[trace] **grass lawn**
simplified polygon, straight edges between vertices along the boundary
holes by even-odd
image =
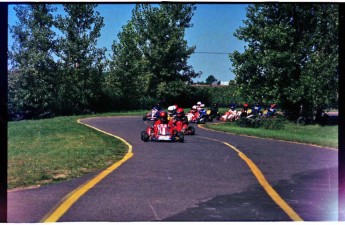
[[[122,158],[127,151],[127,146],[119,140],[77,123],[78,119],[84,117],[122,115],[143,115],[145,111],[134,111],[125,113],[110,113],[98,115],[77,116],[65,117],[58,117],[50,119],[36,120],[27,120],[8,123],[8,189],[38,185],[56,182],[81,176],[86,173],[97,171],[106,168]]]
[[[220,131],[228,132],[236,134],[240,134],[260,137],[299,142],[334,148],[338,148],[338,125],[328,126],[312,125],[302,126],[298,126],[294,123],[288,122],[282,130],[271,130],[260,128],[246,128],[240,127],[231,122],[218,124],[206,123],[205,127],[208,128]]]

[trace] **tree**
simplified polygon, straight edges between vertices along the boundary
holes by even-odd
[[[236,81],[242,94],[257,99],[263,98],[267,101],[280,103],[281,107],[291,115],[293,120],[300,114],[309,114],[323,109],[332,102],[337,101],[338,85],[338,6],[334,4],[257,4],[247,7],[247,20],[244,21],[245,27],[240,27],[234,34],[238,39],[246,41],[248,45],[243,53],[235,52],[230,55],[236,77]]]
[[[62,75],[62,83],[57,97],[60,99],[60,109],[64,114],[75,113],[79,113],[91,109],[97,110],[96,105],[100,98],[102,93],[100,88],[103,82],[103,71],[105,63],[105,48],[96,48],[97,38],[100,37],[100,29],[104,26],[103,19],[98,12],[94,11],[98,4],[64,4],[64,9],[67,14],[63,18],[60,14],[57,18],[56,26],[62,33],[62,37],[59,38],[59,53],[58,51],[59,62]]]
[[[30,111],[34,114],[38,114],[46,111],[50,111],[54,109],[57,82],[54,78],[56,75],[57,67],[52,55],[56,51],[55,34],[52,30],[53,22],[53,17],[50,13],[56,10],[51,5],[45,4],[32,4],[28,5],[19,5],[14,8],[19,21],[16,25],[10,27],[10,31],[14,39],[14,43],[9,54],[9,58],[11,63],[11,67],[9,75],[9,109],[15,111]]]
[[[218,80],[212,75],[209,75],[206,79],[206,83],[211,85],[212,84]]]
[[[135,108],[140,102],[142,95],[147,93],[147,78],[145,66],[146,62],[138,46],[138,37],[136,33],[132,22],[130,21],[127,25],[123,26],[123,31],[118,34],[119,42],[114,41],[112,48],[113,52],[112,59],[110,62],[110,73],[107,77],[106,83],[110,93],[113,97],[119,99],[118,105],[121,101],[125,104],[119,106],[126,108]]]
[[[119,35],[119,43],[114,42],[113,51],[111,74],[114,78],[109,77],[109,80],[113,80],[121,93],[136,96],[141,92],[141,95],[160,98],[165,98],[168,93],[181,92],[175,87],[181,87],[181,83],[189,83],[191,79],[200,74],[194,72],[193,68],[187,64],[187,60],[194,51],[196,47],[188,47],[187,42],[184,38],[185,33],[185,29],[192,26],[190,21],[196,8],[193,4],[162,4],[158,7],[154,7],[149,4],[138,4],[132,12],[132,18]],[[121,80],[130,82],[129,84],[134,84],[132,88],[127,88],[121,84]],[[158,91],[163,89],[164,87],[165,91]]]

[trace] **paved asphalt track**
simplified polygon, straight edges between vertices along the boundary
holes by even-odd
[[[140,140],[140,132],[147,127],[140,117],[109,117],[101,118],[84,119],[83,122],[106,132],[123,138],[133,146],[133,157],[112,172],[82,196],[59,218],[58,222],[95,221],[99,222],[106,221],[112,222],[119,221],[291,221],[292,219],[268,194],[255,176],[248,165],[235,150],[221,142],[230,144],[247,156],[263,174],[267,181],[285,202],[305,221],[331,221],[338,220],[338,151],[330,149],[300,144],[234,135],[206,130],[193,125],[196,129],[196,136],[185,136],[185,143],[149,142],[145,143]],[[48,185],[37,188],[12,191],[8,191],[8,222],[39,222],[60,203],[71,192],[98,174],[94,173],[75,179],[57,184]]]

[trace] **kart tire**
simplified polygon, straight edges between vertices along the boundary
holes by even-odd
[[[202,119],[198,120],[198,123],[201,124],[205,124],[205,118],[200,118]]]
[[[143,121],[147,120],[146,119],[146,116],[143,116]]]
[[[178,132],[177,137],[178,135],[179,140],[177,140],[181,143],[184,142],[184,134],[182,132]]]
[[[188,129],[190,133],[190,135],[194,135],[195,133],[195,128],[193,126],[189,126]]]
[[[148,142],[149,138],[149,135],[145,132],[142,137],[142,139],[144,142]]]
[[[141,140],[143,140],[144,134],[147,132],[143,131],[141,133]]]

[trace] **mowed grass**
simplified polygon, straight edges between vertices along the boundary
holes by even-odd
[[[62,181],[81,176],[84,174],[93,172],[104,169],[111,165],[122,158],[128,149],[127,145],[115,138],[87,127],[76,122],[81,116],[72,116],[70,117],[58,117],[50,119],[36,120],[28,120],[8,123],[8,189],[40,185]],[[83,117],[122,115],[143,115],[145,111],[135,111],[124,113],[110,113],[98,115],[89,115]]]
[[[318,145],[321,146],[334,148],[338,148],[338,125],[329,126],[311,125],[303,126],[299,126],[292,122],[288,122],[282,130],[271,130],[260,128],[246,128],[240,127],[233,123],[228,122],[226,123],[213,124],[211,123],[206,123],[205,127],[208,128],[220,131],[229,132],[229,133],[246,135],[259,137],[298,142]]]

